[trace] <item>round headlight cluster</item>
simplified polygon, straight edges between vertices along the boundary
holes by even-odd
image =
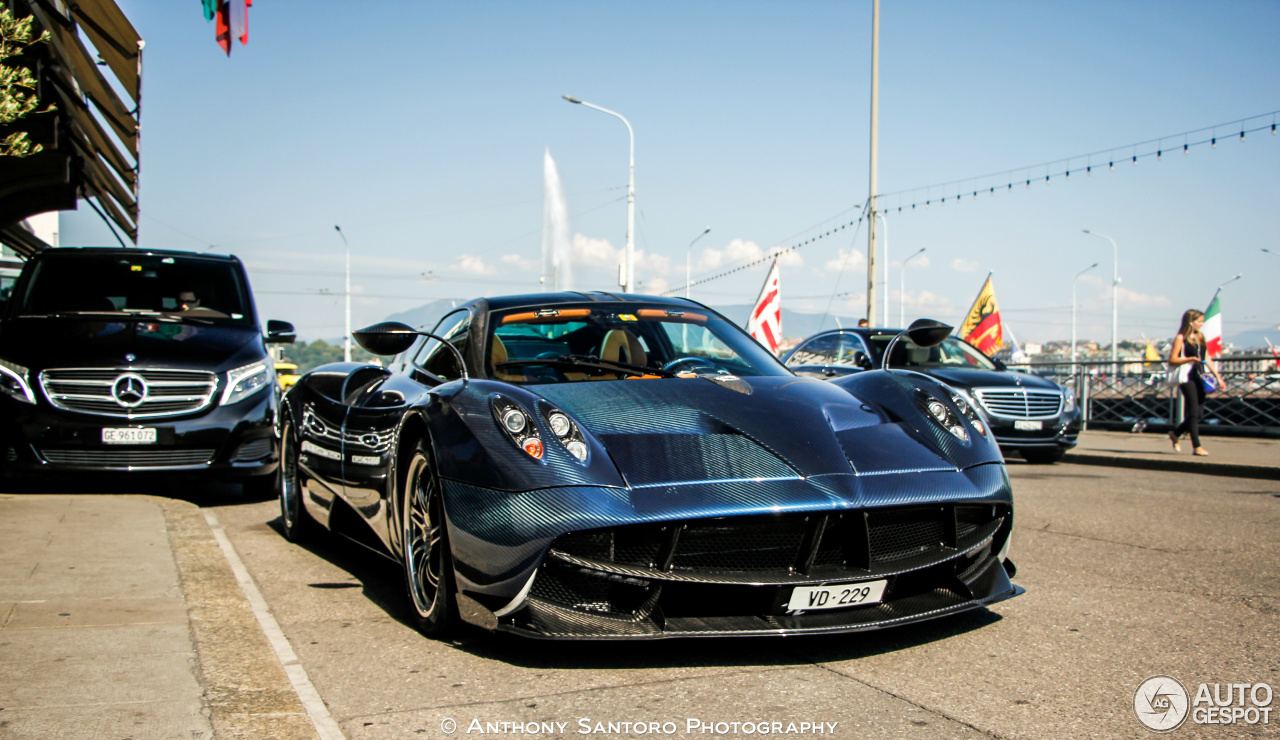
[[[557,438],[563,438],[570,434],[572,426],[568,417],[561,413],[555,412],[548,415],[548,423],[552,431]]]
[[[964,397],[957,393],[952,393],[952,401],[976,431],[983,436],[987,436],[987,429],[984,423],[970,402]]]
[[[531,415],[516,403],[502,396],[494,396],[492,400],[492,408],[496,421],[518,447],[535,459],[542,459],[544,452],[544,448],[538,431],[533,422]]]
[[[527,420],[525,414],[516,408],[508,408],[502,415],[502,422],[504,427],[512,434],[518,434],[526,428],[527,424]]]
[[[930,402],[926,405],[929,411],[939,422],[945,423],[947,420],[948,412],[946,408],[941,402],[935,400]]]
[[[577,425],[565,413],[553,408],[542,408],[547,424],[554,436],[574,458],[580,462],[586,462],[588,455],[588,447],[582,434]]]

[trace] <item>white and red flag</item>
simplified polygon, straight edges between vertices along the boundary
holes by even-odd
[[[1222,323],[1218,296],[1215,295],[1209,307],[1206,311],[1204,323],[1201,330],[1206,340],[1207,355],[1211,358],[1215,358],[1222,354],[1223,349],[1222,338]]]
[[[763,287],[755,303],[747,323],[747,329],[749,333],[772,352],[777,353],[782,339],[781,324],[781,308],[779,286],[779,268],[775,257]]]
[[[1277,369],[1280,369],[1280,351],[1270,342],[1269,338],[1265,337],[1264,338],[1271,352],[1276,358],[1276,363]]]

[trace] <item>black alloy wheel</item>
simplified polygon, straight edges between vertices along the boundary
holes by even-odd
[[[433,637],[445,636],[454,628],[458,620],[452,566],[440,486],[426,445],[419,441],[407,467],[401,494],[402,510],[402,554],[408,594],[415,622],[420,632]]]
[[[292,424],[285,424],[281,437],[281,454],[280,465],[276,476],[284,534],[289,541],[297,543],[305,540],[313,533],[316,525],[308,512],[302,499],[303,495],[298,476],[298,464],[299,452],[295,430]]]

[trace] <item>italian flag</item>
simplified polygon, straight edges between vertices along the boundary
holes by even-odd
[[[1201,331],[1205,337],[1208,357],[1215,358],[1222,354],[1222,325],[1218,298],[1216,294],[1211,304],[1205,313],[1205,321]]]

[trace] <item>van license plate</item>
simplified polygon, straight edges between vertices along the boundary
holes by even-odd
[[[157,442],[157,428],[103,428],[102,433],[102,442],[106,444],[153,444]]]
[[[1034,421],[1016,420],[1013,427],[1017,430],[1034,431],[1043,429],[1043,422],[1038,420]]]
[[[787,606],[790,611],[807,611],[848,607],[881,602],[887,583],[886,579],[877,581],[808,587],[795,587]]]

